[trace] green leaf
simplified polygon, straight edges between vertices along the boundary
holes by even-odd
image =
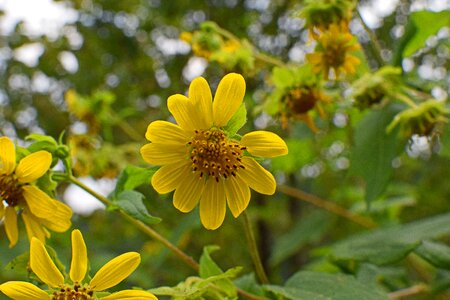
[[[364,284],[355,279],[353,276],[305,271],[302,271],[295,274],[286,282],[285,287],[269,286],[265,288],[293,300],[348,300],[386,300],[390,298],[375,286]]]
[[[355,143],[351,159],[351,166],[350,173],[361,176],[365,180],[366,186],[366,201],[368,204],[382,194],[386,188],[393,172],[392,161],[398,153],[399,144],[396,131],[386,134],[386,127],[392,120],[397,111],[393,106],[389,106],[381,110],[373,111],[369,113],[356,125],[355,132]]]
[[[132,190],[136,188],[145,184],[150,184],[151,178],[158,168],[159,167],[149,168],[142,168],[130,165],[129,165],[120,173],[118,179],[113,195],[117,195],[126,190]]]
[[[223,274],[223,272],[217,264],[213,260],[209,254],[221,248],[215,245],[211,245],[204,247],[202,255],[199,262],[200,265],[199,270],[199,274],[201,278],[207,278],[209,277]],[[219,286],[228,296],[233,297],[237,296],[237,292],[236,288],[230,279],[226,278],[216,282],[217,286]]]
[[[246,123],[247,119],[247,111],[244,103],[242,103],[236,112],[229,121],[225,128],[224,128],[227,133],[231,136],[235,135],[240,128]]]
[[[129,190],[125,190],[119,194],[113,203],[118,207],[127,213],[134,218],[143,222],[150,225],[158,223],[162,220],[160,218],[150,215],[143,201],[144,195],[138,192]]]
[[[312,141],[309,139],[289,139],[285,140],[289,150],[289,152],[287,155],[276,157],[272,159],[272,171],[283,171],[289,173],[293,173],[298,170],[303,166],[308,163],[312,161],[314,156],[312,152]]]
[[[293,226],[292,230],[278,238],[274,246],[273,253],[269,261],[272,266],[276,265],[295,253],[306,244],[317,241],[326,233],[330,226],[330,217],[323,213],[317,212],[318,213],[313,213],[302,218]]]
[[[422,220],[400,225],[397,225],[390,228],[380,229],[351,237],[332,246],[331,253],[332,259],[338,263],[342,263],[347,262],[351,263],[360,261],[369,262],[378,265],[383,265],[399,261],[421,244],[423,239],[438,238],[450,235],[450,213],[447,213]]]
[[[417,254],[429,262],[436,267],[445,269],[450,270],[450,247],[442,243],[435,242],[427,240],[421,242],[423,243],[415,250]]]
[[[6,265],[5,269],[9,269],[13,270],[19,274],[25,274],[29,272],[28,261],[29,263],[29,252],[26,252],[16,257]]]
[[[418,11],[414,12],[410,15],[410,19],[407,25],[407,31],[409,28],[414,28],[414,34],[410,38],[403,50],[403,57],[408,57],[412,55],[417,51],[425,46],[426,40],[431,36],[436,34],[440,28],[450,25],[450,11],[448,10],[439,12],[425,11]]]
[[[450,157],[450,123],[447,123],[444,128],[443,133],[440,138],[441,142],[441,148],[439,154],[443,156]]]

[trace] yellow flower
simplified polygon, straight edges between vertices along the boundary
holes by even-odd
[[[340,73],[355,74],[355,66],[360,63],[359,59],[350,53],[357,50],[360,48],[359,44],[354,41],[354,36],[347,31],[341,31],[338,25],[333,24],[329,26],[329,30],[321,34],[317,39],[317,45],[314,53],[307,54],[308,61],[313,65],[313,72],[318,73],[323,73],[325,79],[328,79],[330,70],[333,69],[335,77],[338,80]]]
[[[252,156],[265,157],[273,157],[287,154],[288,150],[284,141],[274,133],[263,131],[256,131],[244,135],[240,141],[230,137],[224,128],[241,105],[245,92],[245,82],[242,76],[235,73],[227,74],[220,82],[213,101],[211,91],[206,80],[200,76],[191,82],[189,89],[189,97],[177,94],[168,98],[168,107],[178,125],[164,121],[154,121],[148,126],[146,137],[151,143],[144,145],[141,149],[142,156],[148,163],[162,166],[153,176],[151,182],[156,191],[162,194],[175,190],[172,204],[182,212],[190,212],[199,202],[201,223],[208,229],[216,229],[223,223],[227,204],[234,217],[238,217],[246,208],[250,199],[250,188],[260,193],[270,195],[275,192],[276,185],[273,175],[259,165]]]
[[[65,232],[71,225],[71,221],[72,211],[66,204],[50,198],[47,194],[31,183],[43,176],[49,169],[52,161],[52,157],[50,153],[46,151],[37,151],[25,157],[16,165],[16,154],[14,145],[10,139],[6,137],[0,137],[0,220],[4,219],[6,234],[10,242],[10,247],[14,247],[18,240],[17,212],[22,209],[21,214],[25,225],[29,240],[35,237],[44,242],[46,237],[50,236],[48,229],[58,232]]]
[[[12,299],[29,300],[55,300],[59,299],[84,300],[102,299],[105,300],[117,300],[122,299],[133,300],[158,299],[152,294],[142,290],[125,290],[105,296],[96,295],[96,292],[103,291],[118,284],[132,273],[136,269],[140,262],[140,255],[135,252],[128,252],[113,259],[103,266],[88,283],[83,283],[83,280],[86,276],[88,265],[87,249],[82,235],[79,230],[72,230],[72,258],[69,276],[71,281],[66,280],[50,257],[43,243],[35,238],[32,239],[30,249],[30,267],[39,279],[49,286],[49,291],[44,291],[30,283],[18,281],[12,281],[6,282],[0,285],[0,291]]]

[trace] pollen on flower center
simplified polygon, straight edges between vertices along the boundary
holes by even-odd
[[[214,129],[212,130],[196,130],[193,139],[187,144],[191,147],[190,152],[190,158],[192,162],[192,170],[198,174],[201,179],[204,176],[210,176],[215,178],[217,183],[221,177],[226,179],[230,176],[236,176],[236,172],[241,168],[244,168],[241,162],[241,158],[246,147],[241,146],[237,141],[229,140],[223,131],[218,129]]]
[[[78,284],[76,284],[72,287],[70,286],[66,286],[62,287],[59,291],[54,291],[51,299],[54,300],[91,300],[95,299],[93,295],[93,291],[85,287]]]
[[[8,205],[9,206],[13,207],[19,204],[23,199],[23,192],[21,186],[18,181],[14,176],[8,175],[0,175],[0,200],[4,200]]]

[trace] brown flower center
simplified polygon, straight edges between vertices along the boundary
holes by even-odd
[[[235,176],[238,169],[244,167],[241,162],[241,158],[246,147],[241,146],[237,141],[229,140],[223,131],[218,129],[213,129],[211,130],[196,130],[193,138],[188,144],[190,147],[190,158],[192,162],[192,170],[198,174],[201,179],[204,176],[210,176],[215,178],[216,182],[218,182],[220,177],[227,178],[230,176]]]
[[[17,206],[21,201],[23,204],[23,194],[22,185],[18,181],[13,175],[6,175],[2,174],[4,175],[0,175],[0,200],[5,201],[8,205],[12,207]]]
[[[73,287],[69,286],[65,286],[63,287],[58,291],[54,291],[51,299],[54,300],[91,300],[95,299],[93,295],[93,291],[87,288],[76,283]]]
[[[294,114],[304,114],[314,108],[317,101],[317,97],[313,90],[309,88],[305,89],[301,88],[297,88],[289,91],[288,95],[286,97],[288,109]]]

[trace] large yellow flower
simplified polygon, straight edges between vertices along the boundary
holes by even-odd
[[[45,291],[28,282],[14,281],[7,282],[0,285],[0,291],[12,299],[27,300],[91,300],[95,299],[112,300],[145,300],[147,299],[154,300],[158,299],[152,294],[142,290],[125,290],[105,296],[96,295],[96,292],[103,291],[118,284],[132,273],[136,269],[140,262],[140,255],[135,252],[128,252],[113,259],[103,266],[88,283],[83,283],[83,280],[86,276],[88,265],[87,249],[82,235],[79,230],[72,230],[72,258],[69,277],[70,281],[65,279],[63,275],[58,269],[50,257],[43,243],[35,238],[32,239],[30,249],[30,267],[40,280],[49,286],[49,291]]]
[[[17,243],[18,237],[17,214],[20,209],[30,241],[34,236],[43,242],[50,235],[47,229],[58,232],[65,232],[71,225],[72,210],[65,204],[51,198],[44,192],[34,185],[30,184],[43,176],[47,172],[51,165],[52,157],[50,153],[46,151],[38,151],[25,157],[16,165],[16,154],[14,145],[10,139],[6,137],[0,137],[0,220],[4,220],[6,233],[12,247]]]
[[[241,105],[245,92],[245,81],[241,75],[232,73],[227,75],[220,81],[213,102],[211,91],[206,80],[200,76],[191,82],[189,89],[189,97],[177,94],[168,98],[168,107],[178,125],[164,121],[154,121],[148,126],[146,137],[151,143],[144,145],[141,149],[142,156],[148,163],[162,166],[153,176],[151,182],[156,191],[162,194],[175,190],[173,197],[173,205],[182,212],[189,212],[200,203],[200,217],[205,229],[216,229],[222,224],[225,216],[227,203],[234,217],[238,217],[246,208],[250,199],[250,188],[260,193],[270,195],[275,192],[276,184],[274,177],[251,156],[264,157],[273,157],[287,154],[288,150],[284,141],[276,134],[264,131],[256,131],[244,135],[240,141],[229,135],[224,128]]]

